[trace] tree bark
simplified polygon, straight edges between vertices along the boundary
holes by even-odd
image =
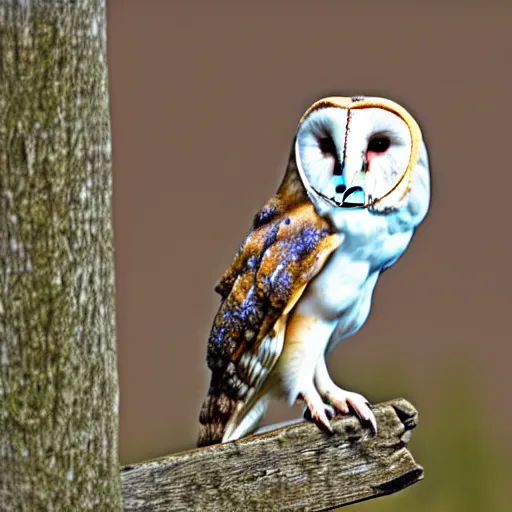
[[[118,387],[116,361],[113,243],[111,200],[112,187],[110,127],[106,51],[105,0],[58,1],[38,0],[0,1],[0,510],[121,510],[118,456]]]

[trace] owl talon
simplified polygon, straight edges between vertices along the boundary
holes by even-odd
[[[328,404],[324,404],[324,407],[325,415],[329,421],[336,417],[336,412],[334,408]],[[314,422],[313,418],[312,417],[311,410],[307,407],[305,407],[303,415],[304,419],[308,421]]]
[[[324,431],[332,434],[333,430],[329,420],[335,416],[335,412],[334,408],[327,404],[323,403],[320,396],[316,391],[310,392],[305,395],[301,394],[300,398],[305,402],[306,406],[303,417],[308,421],[315,423],[317,427]]]
[[[356,414],[362,424],[369,424],[374,434],[378,433],[376,419],[368,400],[362,395],[342,389],[333,382],[328,373],[324,358],[318,362],[315,372],[315,383],[319,394],[325,402],[330,403],[340,414],[350,414],[351,411]]]
[[[327,432],[331,434],[334,433],[329,421],[328,417],[327,408],[325,413],[322,413],[322,411],[315,411],[313,414],[308,407],[306,407],[303,415],[304,419],[315,424],[320,430]]]
[[[324,404],[326,414],[329,420],[332,420],[336,415],[336,413],[335,408],[328,404]]]
[[[326,393],[326,398],[334,407],[338,411],[343,414],[348,414],[352,411],[358,417],[361,422],[369,424],[374,434],[377,434],[377,424],[371,405],[366,398],[359,394],[347,391],[337,387],[334,393]]]

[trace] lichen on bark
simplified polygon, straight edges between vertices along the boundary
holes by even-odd
[[[118,458],[118,387],[116,361],[114,271],[111,199],[112,185],[105,14],[105,0],[57,1],[13,1],[0,2],[0,510],[121,510]]]

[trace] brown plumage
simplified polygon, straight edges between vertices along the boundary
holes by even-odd
[[[257,401],[259,388],[272,369],[280,353],[287,317],[309,281],[320,269],[329,255],[338,245],[338,238],[329,222],[319,217],[308,198],[298,175],[292,150],[287,171],[277,193],[255,216],[252,228],[236,255],[232,264],[221,278],[215,290],[223,297],[208,340],[207,362],[212,374],[208,394],[200,413],[200,428],[198,447],[221,442],[228,423],[236,415],[238,419]],[[262,348],[262,342],[267,338],[273,350]]]

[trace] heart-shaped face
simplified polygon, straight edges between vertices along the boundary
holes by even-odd
[[[301,119],[297,133],[295,152],[298,171],[308,192],[321,198],[332,206],[338,208],[368,208],[374,211],[381,211],[396,208],[408,193],[411,185],[413,172],[417,162],[421,132],[416,122],[402,107],[388,100],[377,98],[359,98],[326,98],[315,103]]]

